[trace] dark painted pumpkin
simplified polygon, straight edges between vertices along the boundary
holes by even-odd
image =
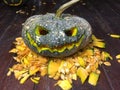
[[[6,4],[10,6],[17,6],[22,5],[28,1],[30,0],[3,0],[5,4]]]
[[[56,17],[56,15],[52,13],[48,13],[44,15],[35,15],[28,18],[24,24],[22,31],[22,36],[26,44],[30,49],[39,54],[44,56],[55,57],[65,57],[73,54],[79,50],[83,48],[88,44],[90,39],[91,39],[91,35],[92,33],[90,24],[84,19],[77,16],[75,16],[68,14],[63,14],[59,17]]]

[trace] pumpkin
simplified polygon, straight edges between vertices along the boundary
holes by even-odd
[[[92,32],[91,26],[90,25],[85,19],[74,15],[68,14],[62,14],[62,12],[73,4],[79,1],[80,0],[73,0],[65,4],[58,9],[56,14],[52,13],[48,13],[44,15],[35,15],[28,18],[25,22],[22,29],[22,36],[25,43],[31,50],[41,55],[51,57],[64,57],[69,56],[73,54],[79,50],[85,47],[89,42],[91,38]]]
[[[5,4],[6,4],[10,6],[17,6],[25,4],[28,0],[3,0]]]

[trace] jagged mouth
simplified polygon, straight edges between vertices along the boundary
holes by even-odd
[[[69,44],[65,44],[65,45],[58,47],[60,46],[52,48],[51,48],[48,46],[38,46],[37,44],[32,38],[30,34],[30,33],[27,32],[26,34],[28,41],[29,39],[30,44],[36,48],[39,53],[43,51],[48,51],[52,53],[54,52],[58,52],[61,53],[65,51],[66,50],[70,50],[74,48],[75,47],[79,47],[81,44],[83,40],[85,35],[83,34],[79,40],[78,42],[73,42]]]

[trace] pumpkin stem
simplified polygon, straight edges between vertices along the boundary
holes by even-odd
[[[60,17],[63,11],[70,7],[71,6],[81,0],[72,0],[64,4],[58,9],[56,13],[56,17]]]

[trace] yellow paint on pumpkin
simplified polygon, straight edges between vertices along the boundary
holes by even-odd
[[[27,32],[26,35],[27,33],[27,37],[30,42],[30,44],[34,46],[39,52],[48,50],[48,51],[52,52],[56,52],[56,51],[60,53],[61,53],[67,49],[69,49],[69,50],[73,48],[75,45],[76,47],[80,46],[80,45],[83,40],[84,36],[83,34],[78,42],[77,42],[65,45],[63,47],[59,48],[55,48],[43,47],[39,47],[36,43],[32,38],[30,34]]]
[[[72,36],[76,36],[78,31],[77,27],[74,27],[72,30]]]

